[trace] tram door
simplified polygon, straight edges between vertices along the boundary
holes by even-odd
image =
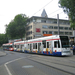
[[[54,41],[54,46],[53,51],[56,52],[60,50],[60,41],[56,40],[58,41]]]
[[[32,44],[30,44],[30,52],[32,52]]]
[[[43,40],[42,43],[42,54],[43,52],[43,51],[47,51],[48,53],[48,49],[46,50],[46,40]]]
[[[50,54],[54,53],[53,52],[53,42],[51,41],[49,42],[49,46]]]
[[[41,44],[42,43],[38,43],[38,52],[40,52],[41,48],[40,50]]]

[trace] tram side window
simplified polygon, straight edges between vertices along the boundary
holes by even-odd
[[[14,45],[14,48],[17,48],[17,45]]]
[[[56,48],[60,48],[60,44],[59,41],[55,41],[54,44],[55,49]]]
[[[38,43],[38,50],[40,50],[41,44],[42,43]]]
[[[17,45],[17,48],[19,48],[19,45]]]
[[[37,43],[35,43],[35,49],[37,49]]]
[[[37,49],[37,43],[33,43],[33,49]]]
[[[13,46],[8,46],[11,47]]]
[[[35,43],[33,43],[33,49],[35,49]]]
[[[24,45],[21,45],[21,49],[22,49]]]
[[[60,42],[58,40],[58,48],[60,48]]]
[[[43,47],[46,48],[46,40],[43,40],[42,43],[43,43]]]
[[[38,43],[39,48],[41,45],[41,43]]]
[[[16,44],[15,47],[16,49]]]
[[[56,49],[57,45],[57,41],[54,42],[54,46]]]
[[[47,48],[49,48],[49,42],[47,42]]]
[[[22,50],[22,46],[21,44],[21,48]]]

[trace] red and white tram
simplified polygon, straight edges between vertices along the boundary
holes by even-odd
[[[3,44],[3,50],[7,50],[12,51],[14,50],[12,43],[5,43],[7,44]]]
[[[70,55],[71,53],[69,45],[69,41],[68,36],[63,36],[55,35],[51,35],[53,36],[49,36],[35,39],[28,40],[24,41],[14,42],[14,50],[17,51],[29,52],[33,53],[37,53],[49,55],[55,55],[59,56]]]

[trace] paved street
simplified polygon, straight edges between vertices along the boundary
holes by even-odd
[[[73,75],[75,74],[74,70],[75,72],[75,59],[74,61],[75,56],[73,55],[74,56],[62,57],[48,56],[43,55],[31,54],[16,52],[9,51],[5,51],[6,53],[6,55],[1,57],[0,58],[0,75]]]
[[[7,55],[6,54],[4,51],[0,51],[0,57],[3,56]]]

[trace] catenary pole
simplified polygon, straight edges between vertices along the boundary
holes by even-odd
[[[58,35],[60,35],[59,24],[59,14],[57,14],[57,19],[58,31]]]

